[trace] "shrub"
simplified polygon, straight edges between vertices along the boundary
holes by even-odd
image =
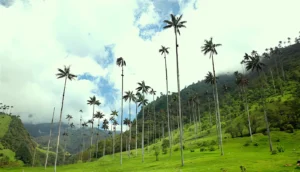
[[[250,141],[248,141],[243,145],[246,147],[250,145]]]
[[[280,144],[277,148],[278,152],[280,153],[285,151],[284,146],[283,148]]]
[[[212,132],[209,130],[207,130],[207,134],[210,134]]]
[[[203,147],[205,147],[209,146],[209,142],[207,141],[203,141],[202,144]]]
[[[273,155],[277,154],[277,150],[273,150],[272,152],[272,156]]]
[[[206,150],[203,146],[201,149],[200,147],[200,152],[202,152],[206,151]]]
[[[280,142],[280,141],[279,137],[277,140],[276,138],[276,142]]]
[[[174,148],[173,151],[178,151],[179,149],[178,145],[177,147]]]
[[[190,149],[190,152],[194,152],[194,149]]]
[[[163,154],[167,154],[167,149],[169,146],[169,140],[165,139],[162,141],[162,150]]]
[[[153,147],[155,151],[154,154],[156,157],[156,161],[160,160],[158,158],[158,157],[160,153],[160,150],[158,146],[155,146]]]
[[[256,141],[253,145],[257,147],[258,145],[259,147],[259,145]]]
[[[215,140],[211,140],[210,145],[216,145],[217,142]]]
[[[215,151],[216,149],[216,148],[212,146],[208,149],[211,151]]]
[[[0,153],[0,157],[1,157],[5,154],[2,153]]]
[[[287,131],[289,133],[294,133],[294,127],[290,124],[286,124],[284,127],[285,131]]]

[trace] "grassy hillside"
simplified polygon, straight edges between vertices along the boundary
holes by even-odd
[[[220,156],[220,154],[215,143],[215,134],[206,135],[207,131],[203,131],[200,137],[205,135],[206,137],[189,141],[185,141],[185,151],[184,149],[185,166],[181,168],[180,157],[180,152],[178,149],[178,143],[173,147],[172,156],[170,159],[168,151],[165,155],[160,148],[159,150],[158,161],[156,161],[154,146],[160,146],[161,148],[162,141],[160,141],[155,144],[149,146],[149,152],[145,150],[145,159],[144,163],[141,163],[141,150],[138,148],[138,157],[135,156],[135,150],[132,150],[133,155],[128,159],[127,152],[123,152],[123,166],[120,165],[120,154],[115,154],[115,157],[108,155],[94,162],[80,163],[59,167],[57,168],[61,172],[82,172],[84,168],[84,172],[91,172],[100,169],[103,171],[115,172],[120,171],[130,171],[134,172],[151,171],[165,172],[168,171],[185,171],[194,172],[203,171],[240,172],[240,166],[244,166],[247,171],[262,171],[266,172],[293,171],[293,170],[300,171],[300,167],[296,167],[296,162],[300,157],[300,131],[289,133],[277,131],[272,132],[272,137],[274,142],[274,146],[279,147],[284,147],[284,152],[273,154],[269,152],[267,142],[267,136],[259,133],[254,135],[254,143],[249,143],[249,137],[231,138],[227,136],[224,142],[225,156]],[[45,170],[41,167],[39,168],[27,168],[3,169],[3,172],[18,172],[24,169],[24,172],[54,171],[52,166]],[[189,127],[187,126],[184,131],[188,135],[193,133],[193,131],[189,131]],[[172,134],[177,138],[177,131]],[[211,149],[213,146],[215,150]]]

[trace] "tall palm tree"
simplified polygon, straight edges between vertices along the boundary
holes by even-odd
[[[91,124],[91,131],[92,129],[91,134],[91,144],[89,150],[90,148],[89,161],[91,161],[92,155],[92,143],[93,135],[93,131],[94,117],[92,119],[88,120],[87,124],[88,123]]]
[[[95,118],[99,119],[98,120],[98,125],[96,126],[98,126],[97,130],[97,134],[96,149],[96,158],[98,158],[98,149],[99,145],[98,147],[99,137],[99,133],[100,129],[99,131],[100,123],[100,118],[101,120],[104,116],[105,115],[101,112],[97,111],[95,115],[94,114]]]
[[[127,118],[125,118],[123,122],[123,124],[127,126],[129,129],[129,131],[131,126],[129,125],[131,125],[131,121]],[[128,148],[128,157],[130,157],[130,151]],[[126,139],[126,143],[130,142],[128,140],[130,139]],[[131,143],[127,144],[130,145],[130,144]],[[130,146],[127,147],[130,148]]]
[[[173,27],[174,29],[175,38],[176,56],[177,75],[177,79],[178,97],[179,114],[180,128],[180,138],[181,156],[181,161],[182,167],[184,164],[183,147],[183,136],[181,114],[181,103],[180,90],[180,86],[179,69],[178,51],[178,45],[177,36],[177,32],[180,36],[180,30],[178,29],[186,27],[184,24],[187,22],[185,21],[181,21],[182,15],[178,16],[180,17],[175,17],[172,13],[171,16],[171,21],[167,20],[164,20],[164,21],[167,25],[163,27],[164,29],[171,28]]]
[[[65,147],[64,145],[63,156],[63,160],[62,164],[64,165],[66,152],[66,137],[68,136],[68,132],[66,131],[65,130],[63,134],[62,134],[64,139]]]
[[[50,131],[48,143],[46,155],[45,163],[44,167],[45,165],[45,170],[47,167],[48,158],[49,152],[49,148],[51,140],[52,130],[54,115],[55,111],[55,107],[54,106],[52,118],[50,126]]]
[[[152,88],[149,93],[153,96],[153,109],[154,115],[153,113],[154,117],[154,126],[155,124],[154,131],[154,136],[155,134],[154,141],[155,144],[156,140],[156,119],[155,108],[155,104],[154,100],[155,100],[156,91]]]
[[[59,73],[56,74],[58,80],[59,79],[63,78],[65,79],[63,92],[62,99],[60,115],[59,125],[58,134],[56,149],[56,154],[54,166],[54,172],[56,172],[56,168],[58,155],[58,150],[60,138],[60,134],[61,122],[63,108],[64,102],[65,92],[67,81],[68,80],[72,81],[74,79],[78,76],[75,75],[70,73],[70,66],[66,67],[65,65],[63,70],[58,68]]]
[[[135,142],[136,155],[137,157],[137,142],[138,136],[137,138],[138,130],[138,126],[137,128],[138,124],[137,116],[138,108],[138,93],[139,93],[138,91],[135,95],[134,93],[133,100],[136,106],[136,116],[135,120],[136,128],[136,138],[135,136],[136,144]]]
[[[123,97],[126,102],[128,99],[129,107],[129,121],[131,121],[131,102],[134,98],[134,94],[133,91],[127,91]],[[130,152],[131,136],[131,124],[129,124],[129,145],[128,143],[129,156],[130,158]]]
[[[246,64],[246,69],[247,71],[251,70],[251,72],[257,71],[259,77],[260,77],[260,73],[263,72],[263,67],[266,66],[265,64],[260,61],[260,56],[256,55],[256,56],[250,57],[250,59],[245,62]],[[259,82],[261,83],[261,92],[262,90],[261,96],[263,108],[265,120],[266,126],[267,131],[269,140],[269,145],[270,151],[273,151],[273,148],[271,139],[269,126],[267,114],[266,109],[264,93],[264,87],[262,83],[263,82]]]
[[[214,86],[215,88],[214,83],[215,78],[217,81],[218,77],[214,77],[212,73],[212,72],[209,71],[205,77],[205,78],[204,82],[208,84],[211,84],[212,88],[212,91],[214,103],[215,113],[216,121],[216,125],[217,135],[218,145],[220,149],[220,136],[219,132],[218,117],[218,113],[216,103],[216,97]]]
[[[99,99],[98,101],[94,95],[92,98],[91,96],[89,100],[87,100],[87,104],[93,106],[92,117],[91,121],[89,122],[92,124],[91,127],[92,125],[91,134],[91,138],[90,153],[90,162],[91,160],[92,150],[93,140],[93,123],[90,122],[93,122],[94,120],[94,114],[95,116],[94,111],[95,105],[99,106],[101,103],[100,104]]]
[[[114,125],[113,130],[114,128],[113,141],[113,156],[114,158],[115,146],[115,139],[116,131],[116,127],[118,124],[117,120],[114,119],[118,116],[118,112],[115,110],[113,111],[112,111],[110,120],[113,122],[113,127]]]
[[[124,76],[123,71],[123,67],[127,65],[126,64],[125,60],[121,57],[119,57],[116,62],[116,63],[120,68],[121,66],[122,71],[121,75],[122,79],[122,84],[121,99],[121,123],[120,121],[121,125],[121,140],[120,145],[121,143],[120,150],[120,163],[122,166],[122,136],[123,132],[122,134],[123,130],[123,80]]]
[[[104,119],[102,125],[102,129],[105,131],[107,131],[109,127],[108,128],[108,123],[109,123],[107,119]],[[105,156],[105,151],[106,143],[106,139],[104,139],[104,143],[103,152],[103,156]]]
[[[81,161],[84,159],[82,159],[83,157],[83,151],[85,148],[84,139],[84,135],[86,134],[82,134],[82,148]],[[81,125],[83,130],[84,130],[84,127],[88,127],[88,126],[87,122],[83,122]]]
[[[143,93],[141,94],[137,94],[138,98],[139,106],[143,105],[142,106],[143,113],[142,118],[142,162],[144,162],[144,107],[148,104],[148,100],[145,97],[145,93],[148,93],[148,91],[150,88],[150,87],[146,85],[144,81],[141,82],[137,84],[139,85],[136,89],[137,91],[141,91]]]
[[[168,90],[168,76],[167,65],[166,54],[169,54],[169,50],[168,52],[169,47],[167,47],[161,46],[161,50],[160,48],[159,51],[161,54],[162,55],[164,55],[165,63],[166,79],[166,89],[167,105],[167,110],[168,126],[168,130],[169,142],[170,154],[171,157],[172,153],[172,147],[171,136],[170,132],[171,134],[170,127],[170,119],[169,108],[168,104],[169,106]],[[161,95],[162,97],[162,92]]]
[[[221,155],[224,155],[223,149],[222,138],[222,136],[221,124],[220,117],[219,103],[217,87],[215,76],[216,78],[215,71],[214,60],[213,56],[214,54],[216,55],[218,54],[216,48],[220,46],[221,46],[221,44],[217,44],[213,43],[213,39],[211,36],[210,40],[205,40],[205,43],[203,47],[202,45],[202,51],[204,54],[205,55],[209,53],[209,58],[213,59],[212,60],[213,73],[214,81],[215,90],[216,100],[216,104],[218,115],[218,123],[220,139],[220,143]]]

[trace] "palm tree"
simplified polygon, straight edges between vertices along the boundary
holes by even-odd
[[[82,127],[83,129],[82,122],[82,114],[83,112],[80,108],[79,112],[81,113],[80,118],[80,127]],[[83,133],[82,129],[80,129],[81,133],[81,136],[83,140]],[[82,149],[82,153],[83,151],[83,145],[81,145]],[[82,157],[83,156],[79,157],[82,162]]]
[[[222,45],[220,44],[215,44],[213,43],[213,39],[211,36],[210,40],[205,40],[205,43],[203,47],[202,45],[202,51],[204,54],[205,56],[208,52],[210,54],[209,57],[210,58],[212,59],[213,74],[214,80],[215,91],[216,99],[216,104],[218,115],[218,120],[220,140],[221,155],[224,155],[222,141],[222,132],[221,127],[220,114],[219,105],[218,94],[216,82],[215,76],[216,78],[215,71],[214,60],[213,55],[216,54],[216,55],[218,54],[216,48]],[[253,53],[255,53],[254,51]]]
[[[180,138],[181,156],[181,161],[182,167],[184,164],[183,147],[183,133],[182,128],[181,111],[181,103],[180,90],[180,86],[179,69],[178,53],[178,49],[177,32],[180,36],[180,28],[186,27],[184,24],[187,22],[185,21],[181,21],[182,15],[179,16],[181,17],[175,17],[172,13],[171,16],[171,21],[167,20],[164,20],[164,21],[167,25],[163,27],[165,29],[173,27],[174,29],[175,38],[176,56],[177,75],[177,79],[178,97],[179,115],[180,125]]]
[[[107,131],[109,127],[108,128],[108,123],[109,123],[107,119],[104,119],[102,125],[102,129],[105,131]],[[106,139],[104,139],[104,143],[103,152],[103,156],[105,156],[105,149],[106,143]]]
[[[120,145],[121,143],[120,150],[120,163],[122,166],[122,142],[123,122],[122,124],[123,118],[123,80],[124,76],[123,71],[123,67],[127,65],[126,64],[125,60],[121,57],[119,57],[116,62],[117,65],[122,68],[122,75],[121,73],[122,80],[122,84],[121,99],[121,140]]]
[[[66,152],[66,137],[68,136],[68,132],[64,131],[63,135],[65,146],[64,147],[63,156],[63,160],[62,164],[64,165]]]
[[[171,134],[170,127],[170,119],[169,108],[168,104],[169,106],[168,93],[168,76],[167,65],[166,54],[169,54],[169,50],[168,52],[169,47],[167,47],[161,46],[161,49],[158,51],[162,54],[161,55],[163,54],[164,55],[165,63],[166,79],[166,89],[167,105],[167,110],[168,126],[168,130],[169,140],[170,154],[171,157],[172,153],[172,147],[171,136],[170,132]],[[162,97],[162,92],[161,95]]]
[[[205,77],[205,78],[204,82],[208,84],[211,84],[212,88],[213,97],[214,101],[215,114],[216,118],[216,125],[217,135],[218,145],[220,149],[220,136],[219,132],[218,117],[218,113],[216,103],[216,97],[214,86],[215,88],[214,83],[214,81],[218,79],[218,77],[214,77],[212,73],[212,72],[209,71]]]
[[[49,148],[51,139],[52,131],[53,122],[55,110],[55,108],[54,106],[52,118],[50,126],[50,131],[48,143],[46,155],[45,163],[44,167],[45,165],[45,170],[47,168],[48,156],[49,152]]]
[[[147,93],[150,88],[150,87],[146,85],[144,81],[140,82],[142,83],[138,83],[139,87],[136,88],[137,91],[141,91],[143,94],[138,93],[137,95],[138,97],[139,106],[143,105],[142,106],[143,113],[142,118],[142,162],[144,162],[144,108],[148,103],[148,101],[145,97],[145,93]]]
[[[96,150],[96,158],[98,158],[98,146],[99,148],[98,144],[99,138],[99,134],[100,120],[101,119],[105,116],[104,115],[102,112],[97,111],[95,115],[94,114],[95,118],[99,119],[98,120],[98,124],[97,127],[98,125],[97,131],[97,135]]]
[[[94,117],[91,119],[87,121],[89,122],[86,122],[91,124],[91,130],[92,128],[91,135],[91,144],[89,150],[90,148],[89,161],[91,161],[92,153],[92,145],[93,131]]]
[[[85,147],[84,140],[84,135],[86,134],[83,134],[82,137],[82,150],[81,161],[83,157],[83,151]],[[81,124],[83,129],[85,128],[83,127],[88,127],[88,126],[87,122],[84,122]]]
[[[257,55],[253,57],[250,56],[250,59],[245,62],[246,64],[246,69],[247,71],[251,70],[251,72],[257,71],[259,78],[260,76],[260,72],[263,72],[263,67],[266,65],[260,61],[260,56]],[[273,151],[273,148],[271,139],[269,126],[267,114],[266,109],[264,93],[264,87],[261,81],[261,90],[263,93],[262,92],[261,97],[263,108],[264,114],[266,126],[267,131],[269,140],[269,145],[270,151]]]
[[[114,111],[112,111],[110,120],[113,122],[113,127],[114,125],[113,130],[114,128],[113,141],[113,156],[114,158],[115,146],[115,142],[114,144],[115,140],[116,130],[116,125],[117,127],[118,123],[115,119],[115,117],[119,116],[118,115],[118,113],[115,109]]]
[[[134,98],[134,94],[133,91],[127,91],[123,97],[126,102],[128,99],[129,107],[129,121],[131,121],[131,102]],[[128,147],[130,153],[131,134],[131,126],[129,123],[129,142]],[[129,156],[130,158],[130,154],[129,152]]]
[[[249,111],[248,100],[247,95],[246,88],[249,82],[247,78],[242,74],[237,71],[233,74],[235,74],[236,80],[236,84],[242,88],[242,92],[244,96],[243,95],[245,102],[246,106],[246,110],[248,119],[248,128],[251,140],[252,143],[253,141],[252,131],[251,128],[250,115]]]
[[[155,144],[156,140],[156,121],[155,108],[155,104],[154,100],[155,100],[156,91],[152,88],[149,93],[152,95],[153,95],[153,107],[154,115],[153,113],[154,117],[154,126],[155,124],[154,131],[154,136],[155,134],[154,141]]]
[[[58,132],[58,136],[56,148],[56,154],[54,166],[54,172],[56,172],[56,168],[58,155],[58,151],[60,135],[61,122],[63,107],[64,103],[64,99],[65,93],[66,85],[68,78],[71,81],[77,77],[76,75],[70,73],[70,66],[66,67],[65,65],[63,70],[58,68],[59,73],[56,74],[57,78],[57,79],[64,78],[65,78],[63,93],[62,97],[62,101],[60,114],[59,127]]]
[[[87,104],[90,105],[92,105],[93,106],[92,119],[91,119],[93,123],[94,118],[94,114],[95,116],[94,111],[95,105],[99,106],[101,103],[100,104],[99,99],[98,101],[94,95],[92,98],[91,96],[89,100],[87,100]],[[91,146],[90,151],[90,162],[91,160],[92,149],[93,139],[93,126],[92,124],[91,135],[91,143],[90,148]]]
[[[123,122],[123,124],[127,126],[129,129],[130,130],[131,125],[131,121],[127,118],[125,118]],[[130,157],[130,146],[128,146],[129,150],[128,148],[128,157]],[[126,139],[126,144],[128,142]],[[129,144],[127,145],[130,145],[130,141]]]
[[[66,118],[68,120],[68,127],[69,125],[70,121],[73,117],[72,116],[68,114]],[[68,135],[63,135],[65,136],[64,139],[64,143],[65,143],[64,147],[64,151],[66,151],[66,143],[67,145],[66,136]],[[67,153],[64,152],[63,160],[63,164],[64,164],[65,158],[65,154]],[[68,133],[68,128],[67,126],[67,130],[66,133]]]

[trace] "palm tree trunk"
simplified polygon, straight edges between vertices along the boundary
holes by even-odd
[[[122,78],[122,86],[121,101],[121,135],[120,133],[121,138],[119,139],[121,139],[120,144],[121,142],[120,149],[120,163],[122,166],[122,143],[123,129],[123,76],[124,78],[123,71],[123,64],[122,66],[122,76],[121,74]]]
[[[271,139],[269,125],[267,115],[265,101],[265,95],[264,97],[265,92],[262,82],[261,83],[261,89],[263,93],[261,94],[261,98],[263,103],[263,107],[264,115],[266,126],[268,137],[269,141],[269,145],[270,151],[273,151],[273,148]],[[258,73],[258,74],[260,78],[260,73]]]
[[[148,133],[147,146],[147,151],[149,154],[149,141],[150,137],[149,139],[150,132],[149,128],[150,124],[149,122],[148,127]]]
[[[193,116],[194,126],[195,138],[197,134],[197,126],[195,116],[196,115],[195,112],[196,114],[195,109],[196,111],[195,107],[195,103],[194,102],[192,103],[193,109],[193,114],[192,112]]]
[[[113,139],[113,157],[114,159],[115,147],[115,140],[116,130],[114,128]]]
[[[55,110],[55,107],[54,107],[52,119],[50,127],[50,131],[48,143],[46,155],[45,163],[44,167],[45,165],[45,170],[47,168],[48,156],[49,152],[49,148],[51,140],[52,130],[53,122]]]
[[[273,73],[271,68],[269,68],[270,73],[271,75],[273,88],[276,95],[276,89],[274,80]]]
[[[96,160],[98,157],[98,149],[99,145],[98,147],[99,137],[99,130],[100,122],[100,118],[98,118],[98,123],[97,127],[98,125],[97,131],[97,135],[96,148]]]
[[[218,115],[217,111],[216,100],[214,88],[216,86],[212,85],[212,89],[214,102],[215,114],[216,120],[216,124],[217,136],[218,144],[218,148],[220,148],[220,138],[218,126]]]
[[[105,156],[105,152],[106,144],[106,139],[104,139],[103,154],[103,158]]]
[[[214,80],[215,90],[216,98],[216,102],[218,114],[218,124],[219,122],[218,126],[219,124],[218,130],[219,128],[220,141],[221,155],[224,155],[222,141],[222,131],[221,127],[220,114],[219,105],[218,94],[216,81],[215,76],[216,78],[215,74],[215,70],[214,63],[213,55],[211,53],[212,63],[213,68]]]
[[[131,100],[129,100],[129,122],[130,120],[129,127],[129,142],[128,140],[129,144],[128,145],[129,157],[130,159],[130,150],[131,136],[131,105],[130,107]]]
[[[66,148],[66,138],[65,137],[67,136],[64,136],[64,146],[63,157],[63,161],[62,165],[64,165],[65,160]]]
[[[181,162],[182,166],[184,165],[184,161],[183,148],[183,135],[181,115],[181,102],[180,89],[180,85],[179,68],[178,51],[177,37],[177,33],[175,27],[174,28],[175,36],[176,52],[176,58],[177,74],[177,79],[178,95],[178,99],[179,113],[180,129],[180,144],[181,158]]]
[[[32,168],[35,164],[35,159],[37,146],[36,144],[34,151],[33,159],[32,164]]]
[[[167,67],[166,54],[164,54],[165,63],[166,79],[166,89],[167,105],[167,111],[168,125],[168,129],[169,143],[170,153],[170,157],[172,154],[172,146],[171,137],[170,124],[170,120],[169,107],[168,92],[168,78]]]
[[[210,102],[209,97],[207,97],[208,99],[209,110],[209,114],[210,126],[211,128],[212,124],[211,111]]]
[[[92,124],[91,136],[91,140],[90,151],[90,155],[89,159],[91,162],[92,151],[93,137],[93,122]],[[93,103],[93,108],[92,121],[94,121],[94,105]]]
[[[156,143],[156,119],[155,108],[154,97],[154,93],[153,96],[153,101],[154,115],[154,143]]]
[[[60,138],[60,134],[61,124],[62,114],[64,102],[65,91],[66,87],[67,77],[66,75],[65,80],[63,92],[62,101],[60,115],[59,126],[58,131],[58,135],[56,149],[56,154],[54,166],[54,172],[56,172],[57,161],[58,155],[58,150]]]
[[[142,124],[142,162],[144,162],[144,104],[142,108],[143,108],[143,111]],[[144,97],[144,92],[143,95]]]
[[[248,120],[248,124],[249,132],[251,140],[252,143],[253,141],[253,139],[251,127],[250,116],[248,102],[246,90],[244,89],[247,89],[243,87],[244,91],[244,96],[246,105],[246,109]]]
[[[199,122],[200,134],[202,130],[201,119],[201,114],[200,105],[198,105],[198,112],[199,118]]]
[[[137,119],[137,102],[135,103],[136,105],[136,140],[135,138],[136,142],[135,146],[136,152],[136,157],[137,155],[137,142],[138,136],[137,138],[138,129],[137,124],[138,126]]]

